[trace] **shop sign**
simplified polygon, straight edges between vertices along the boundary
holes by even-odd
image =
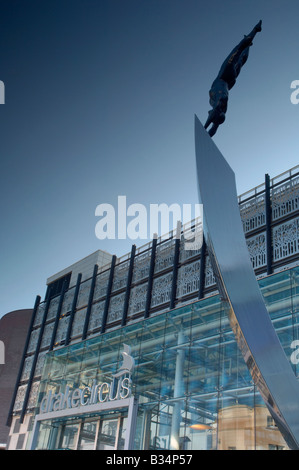
[[[42,399],[40,406],[40,413],[45,413],[61,411],[67,409],[75,408],[88,405],[93,405],[97,403],[104,403],[110,401],[128,399],[131,395],[131,386],[132,382],[131,377],[134,367],[134,360],[130,353],[130,349],[128,345],[124,345],[123,358],[123,363],[117,373],[112,375],[112,380],[107,382],[97,383],[94,379],[92,386],[86,386],[82,388],[77,388],[73,389],[68,386],[67,385],[64,392],[54,393],[50,390],[48,394]]]

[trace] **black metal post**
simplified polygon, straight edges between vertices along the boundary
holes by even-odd
[[[110,300],[113,282],[114,272],[116,262],[116,258],[117,259],[115,255],[113,255],[111,263],[111,265],[108,283],[107,287],[105,303],[103,317],[102,322],[101,333],[105,333],[108,315]]]
[[[205,277],[206,254],[206,243],[204,238],[203,236],[203,241],[201,249],[200,264],[200,268],[199,287],[199,293],[198,298],[201,299],[202,299],[204,295]]]
[[[126,290],[124,304],[123,314],[122,319],[121,326],[125,326],[127,318],[130,294],[132,279],[133,274],[134,258],[135,260],[136,245],[132,245],[130,260],[128,275]]]
[[[67,289],[67,283],[66,279],[63,283],[59,301],[58,307],[54,324],[52,336],[49,348],[49,351],[53,350],[54,345],[56,337],[57,330],[59,322],[61,312],[64,298],[65,293]]]
[[[82,275],[80,272],[77,277],[77,281],[75,289],[74,297],[73,299],[71,312],[69,318],[69,322],[66,336],[65,341],[65,345],[68,345],[70,341],[72,328],[74,317],[76,309],[77,302],[80,286]]]
[[[29,345],[31,334],[35,320],[38,308],[41,300],[41,296],[36,296],[35,304],[34,307],[26,339],[22,357],[20,364],[18,375],[16,381],[9,411],[6,425],[9,426],[11,425],[11,419],[16,398],[19,384],[21,379],[27,351]]]
[[[150,264],[148,282],[147,294],[145,306],[144,318],[148,318],[150,309],[152,292],[155,263],[156,251],[157,242],[157,238],[154,238],[152,242],[152,247]]]
[[[174,258],[173,269],[172,286],[170,304],[169,308],[172,309],[175,307],[176,294],[177,286],[178,266],[179,260],[180,240],[180,237],[175,239]]]
[[[92,305],[95,287],[98,269],[97,263],[94,267],[93,275],[91,285],[88,303],[84,325],[82,337],[82,340],[86,340],[87,334],[89,323]]]
[[[273,269],[272,268],[273,253],[272,240],[272,209],[270,189],[270,178],[267,173],[265,176],[265,202],[266,224],[266,236],[267,270],[267,275],[272,274]]]
[[[32,384],[35,372],[37,362],[43,335],[46,321],[49,308],[51,299],[50,293],[46,302],[45,309],[42,321],[40,328],[38,340],[35,350],[34,354],[33,361],[27,386],[23,403],[20,419],[20,423],[23,423],[29,399]]]

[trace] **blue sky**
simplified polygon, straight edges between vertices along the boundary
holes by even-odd
[[[12,310],[32,307],[37,293],[44,297],[46,278],[100,248],[119,256],[130,251],[132,240],[97,240],[95,208],[102,203],[117,204],[118,195],[126,195],[128,204],[139,203],[144,205],[165,203],[194,204],[198,202],[196,182],[194,146],[194,113],[204,122],[210,109],[208,91],[223,61],[234,46],[262,19],[264,29],[256,36],[247,62],[230,94],[226,120],[213,139],[235,172],[239,194],[263,182],[265,173],[273,177],[298,164],[298,130],[299,106],[291,103],[291,82],[299,79],[298,53],[299,45],[299,2],[295,0],[216,0],[212,2],[199,0],[44,0],[2,0],[0,6],[0,78],[5,84],[5,105],[0,105],[1,251],[0,316]],[[145,244],[144,240],[136,240],[137,245]]]

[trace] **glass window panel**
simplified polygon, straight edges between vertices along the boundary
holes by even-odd
[[[255,415],[255,450],[269,450],[269,446],[280,446],[281,449],[289,449],[284,440],[268,410],[263,401],[258,391],[255,389],[254,403]]]
[[[118,432],[119,418],[111,418],[109,419],[105,419],[101,420],[100,425],[99,435],[98,436],[96,450],[111,450],[115,449],[116,445],[117,432]]]
[[[228,332],[221,335],[221,339],[219,353],[220,354],[219,361],[219,385],[224,390],[233,390],[237,388],[242,388],[251,385],[252,379],[241,353],[238,347],[232,332]]]
[[[50,435],[51,433],[52,428],[51,421],[43,421],[45,422],[41,422],[40,427],[36,448],[36,450],[40,450],[47,449]]]
[[[162,375],[162,382],[161,395],[163,399],[167,397],[171,398],[182,397],[187,392],[188,380],[189,349],[190,347],[190,308],[188,309],[180,309],[167,315],[166,329],[163,359],[161,375]]]
[[[200,393],[216,393],[218,385],[219,349],[220,311],[220,303],[217,295],[200,303],[203,307],[198,309],[198,304],[194,305],[192,316],[191,344],[189,354],[189,381],[188,392],[196,395]]]
[[[82,371],[79,379],[80,387],[92,387],[94,381],[97,381],[98,373],[97,367],[93,369],[87,369]]]
[[[299,314],[299,268],[297,267],[290,271],[291,282],[292,290],[292,302],[293,324],[293,337],[292,342],[288,351],[293,369],[297,377],[299,374]]]
[[[95,421],[87,421],[83,423],[82,423],[80,431],[78,446],[77,450],[93,450],[95,446],[95,442],[97,430],[98,422],[97,420]]]
[[[121,339],[120,335],[116,338],[111,337],[111,341],[104,342],[101,346],[100,358],[99,363],[99,376],[101,381],[104,381],[110,379],[112,373],[116,372],[118,363],[120,356],[120,348],[122,348]]]
[[[74,389],[80,387],[80,373],[76,373],[74,374],[70,374],[66,375],[60,382],[61,388],[62,393],[65,389],[67,385],[68,387]]]
[[[167,405],[160,403],[150,408],[147,408],[148,419],[150,420],[150,426],[148,430],[148,434],[149,438],[148,443],[150,450],[163,449],[169,449],[170,437],[171,416],[168,409]]]
[[[80,423],[72,424],[66,424],[62,427],[61,436],[60,440],[59,441],[58,449],[69,450],[76,450],[77,446],[77,438],[80,426]]]
[[[299,312],[299,267],[296,267],[290,271],[290,275],[292,288],[292,304],[294,314]]]
[[[217,443],[217,450],[254,450],[255,435],[254,434],[254,421],[255,419],[254,408],[245,402],[243,402],[237,398],[223,395],[219,401]],[[251,402],[253,403],[253,398]]]
[[[179,399],[177,400],[172,400],[160,402],[156,407],[147,410],[148,415],[150,413],[151,424],[150,429],[150,438],[149,443],[150,449],[158,449],[165,450],[169,449],[174,450],[182,450],[186,449],[188,440],[185,435],[186,420],[185,419],[185,411],[186,403],[185,399]]]
[[[292,308],[291,297],[291,285],[289,271],[281,273],[278,273],[273,276],[271,276],[264,278],[259,281],[259,285],[267,308],[272,320],[275,318],[283,316],[288,313],[290,313]]]
[[[61,349],[57,351],[56,350],[55,354],[51,355],[48,360],[50,361],[48,366],[48,361],[47,363],[44,372],[44,376],[50,376],[48,377],[54,380],[55,379],[64,376],[67,362],[68,358],[68,350],[66,349]]]
[[[125,445],[126,433],[127,429],[128,419],[127,417],[123,417],[120,421],[120,427],[118,435],[118,440],[117,449],[120,450],[124,450]]]
[[[83,343],[78,343],[70,346],[68,349],[69,354],[68,352],[67,362],[65,370],[65,374],[68,374],[80,371],[82,367],[82,363],[84,355],[85,342],[81,342]]]
[[[216,449],[217,441],[216,443],[217,427],[217,395],[212,395],[200,396],[197,398],[190,397],[187,402],[186,419],[185,434],[186,438],[185,447],[186,450],[212,450]]]
[[[138,354],[138,362],[135,369],[134,378],[135,393],[139,395],[139,402],[142,403],[148,401],[155,401],[160,397],[161,378],[162,358],[164,346],[165,332],[165,322],[164,317],[156,317],[148,319],[146,322],[143,322],[143,328],[139,337],[140,341],[140,348]]]
[[[82,367],[84,370],[88,369],[92,369],[96,367],[99,363],[99,359],[101,348],[101,341],[99,337],[97,337],[85,342],[85,347],[84,352],[82,356]]]

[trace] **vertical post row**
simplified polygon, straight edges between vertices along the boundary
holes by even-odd
[[[174,257],[173,269],[172,286],[170,304],[169,308],[172,309],[175,307],[175,303],[177,286],[178,265],[179,259],[180,242],[180,238],[177,233],[177,236],[175,240]]]
[[[93,275],[91,285],[89,296],[88,304],[86,314],[83,331],[82,336],[82,340],[86,340],[89,323],[92,305],[94,294],[95,287],[98,269],[97,263],[94,267]]]
[[[101,333],[105,333],[108,315],[110,300],[112,288],[114,273],[115,266],[116,262],[116,257],[117,256],[113,255],[111,263],[111,265],[108,283],[107,288],[105,304],[104,309],[102,322]]]
[[[35,304],[34,307],[26,339],[23,353],[15,386],[8,415],[7,422],[7,426],[10,426],[11,422],[11,419],[12,415],[18,388],[21,378],[25,361],[26,355],[28,348],[30,340],[31,334],[35,320],[38,308],[41,300],[41,296],[36,296]]]
[[[132,278],[133,274],[134,258],[135,260],[136,245],[132,245],[130,260],[128,275],[126,290],[125,297],[123,313],[122,319],[121,326],[125,326],[127,318],[130,294]]]
[[[50,304],[51,298],[51,292],[49,292],[49,295],[46,302],[45,309],[40,329],[37,343],[33,359],[33,361],[28,382],[24,400],[20,417],[20,423],[23,423],[29,399],[32,384],[35,372],[37,362],[39,354],[41,344],[44,330],[48,312]]]
[[[272,250],[272,230],[271,226],[272,220],[272,207],[271,203],[270,184],[270,178],[268,174],[265,174],[265,202],[266,224],[266,243],[267,265],[267,275],[272,274],[272,257],[273,259]]]
[[[53,328],[53,331],[51,340],[49,348],[49,351],[52,351],[55,343],[56,335],[60,317],[63,303],[65,293],[67,289],[67,282],[66,280],[63,282],[62,289],[60,296],[59,303]]]
[[[205,274],[206,254],[206,244],[205,239],[203,236],[203,241],[201,249],[200,264],[200,268],[199,287],[199,291],[198,298],[201,299],[202,299],[204,295],[205,278]]]
[[[71,334],[74,317],[76,309],[77,302],[80,286],[82,275],[80,272],[77,277],[77,281],[75,289],[74,297],[73,299],[71,312],[70,314],[68,327],[66,335],[65,344],[66,345],[68,345],[70,341]]]
[[[156,251],[157,242],[157,238],[155,237],[152,242],[152,247],[150,264],[148,282],[147,295],[146,299],[145,308],[144,318],[148,318],[150,309],[152,292],[155,263]]]

